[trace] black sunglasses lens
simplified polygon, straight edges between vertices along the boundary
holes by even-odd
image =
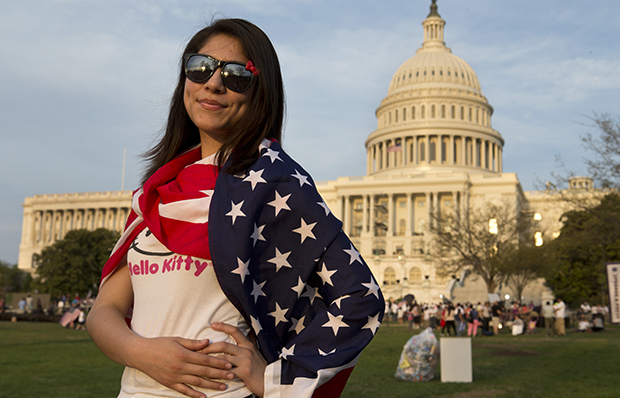
[[[214,71],[217,66],[216,62],[212,59],[205,56],[197,55],[193,55],[187,59],[185,69],[187,78],[192,81],[197,83],[201,83],[205,82],[213,75]]]
[[[250,86],[253,78],[253,73],[245,69],[245,66],[238,64],[226,64],[222,72],[222,76],[223,82],[228,89],[238,92],[243,92],[247,90]]]

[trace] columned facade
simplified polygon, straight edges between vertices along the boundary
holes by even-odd
[[[100,228],[104,228],[116,231],[122,231],[131,207],[131,191],[114,191],[110,192],[39,195],[25,199],[23,206],[23,216],[22,235],[19,254],[18,267],[28,271],[34,271],[33,255],[40,253],[42,249],[65,237],[66,233],[71,230],[80,229],[94,230]]]

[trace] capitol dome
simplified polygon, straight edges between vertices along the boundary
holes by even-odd
[[[431,168],[443,168],[465,170],[471,172],[502,173],[502,152],[504,141],[500,134],[491,127],[491,117],[493,109],[483,94],[476,74],[464,60],[453,54],[444,41],[444,22],[437,10],[436,0],[433,0],[430,13],[422,24],[424,28],[424,42],[414,56],[403,63],[394,74],[385,97],[376,111],[378,123],[377,130],[371,134],[366,141],[368,174],[387,173],[399,173]]]

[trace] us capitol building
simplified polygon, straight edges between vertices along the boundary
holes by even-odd
[[[467,207],[510,200],[516,212],[525,212],[533,217],[537,244],[557,237],[561,227],[560,216],[570,206],[560,199],[562,192],[554,189],[524,192],[516,174],[504,172],[502,165],[504,138],[491,125],[493,109],[482,92],[475,72],[465,61],[453,54],[444,41],[444,21],[439,14],[434,0],[430,13],[423,22],[424,36],[422,47],[395,71],[386,95],[376,110],[377,128],[365,141],[367,156],[366,175],[361,177],[341,177],[336,180],[317,183],[317,188],[334,214],[343,221],[343,227],[372,270],[386,298],[398,298],[412,292],[420,302],[439,301],[442,296],[459,300],[486,301],[486,287],[480,278],[464,272],[458,275],[444,275],[428,252],[431,240],[428,228],[435,214],[451,211],[464,211]],[[18,264],[19,268],[34,272],[33,255],[63,237],[68,230],[83,228],[91,230],[102,227],[122,232],[131,204],[131,191],[41,195],[25,198],[22,234]],[[592,189],[592,180],[584,176],[570,180],[568,190],[585,192]],[[539,282],[524,291],[524,300],[539,302],[544,288]],[[514,294],[506,286],[501,293]]]

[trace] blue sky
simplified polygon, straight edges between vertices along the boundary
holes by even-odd
[[[399,1],[351,0],[256,0],[252,1],[146,0],[130,1],[24,0],[0,4],[0,183],[0,260],[16,263],[21,235],[23,198],[37,194],[120,190],[124,146],[127,150],[125,189],[135,189],[142,169],[138,155],[150,146],[162,127],[176,72],[178,58],[187,39],[214,17],[243,17],[255,23],[270,36],[279,55],[284,76],[288,107],[284,146],[318,181],[365,174],[365,138],[376,129],[375,110],[386,94],[392,75],[420,46],[424,37],[421,24],[429,12],[430,0]],[[616,1],[551,0],[547,1],[438,0],[439,12],[446,22],[445,41],[452,52],[470,64],[478,76],[483,93],[494,108],[492,126],[504,136],[504,172],[516,172],[525,190],[536,189],[535,180],[546,181],[557,168],[556,155],[561,155],[569,169],[585,174],[580,136],[595,132],[588,117],[594,112],[618,115],[620,80],[620,4]]]

